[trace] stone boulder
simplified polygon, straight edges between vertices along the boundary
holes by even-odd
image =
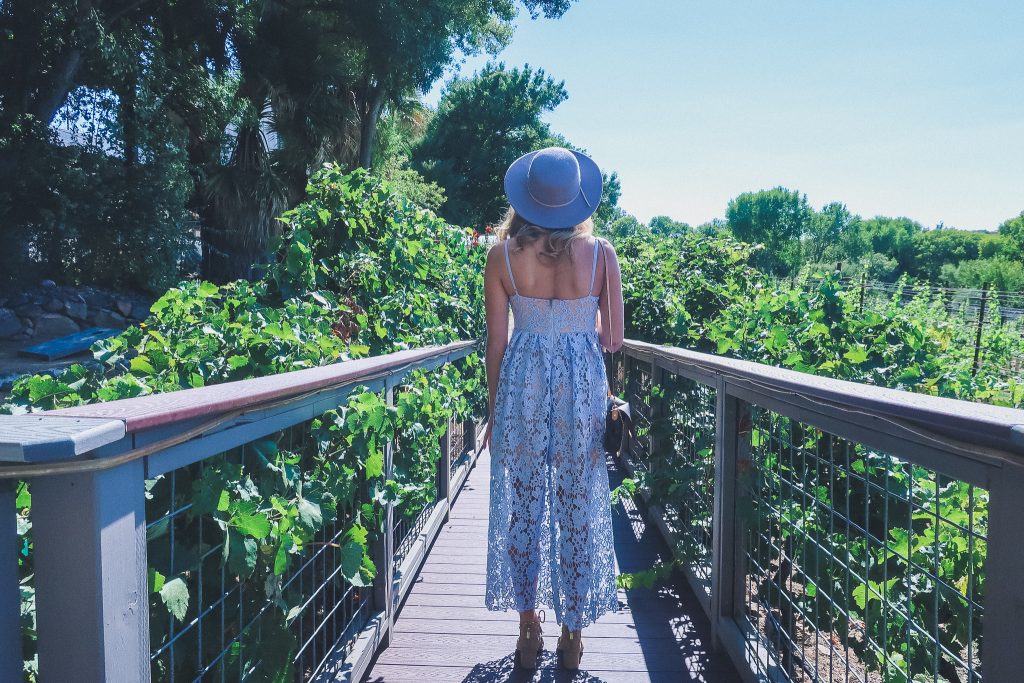
[[[41,316],[36,320],[34,334],[36,338],[43,340],[60,337],[80,331],[80,327],[72,320],[66,316],[54,313],[48,313]]]
[[[7,308],[0,308],[0,339],[6,339],[14,337],[22,332],[22,324],[20,320],[12,310]]]
[[[93,320],[94,325],[98,327],[109,328],[118,328],[122,329],[128,326],[125,318],[118,313],[107,310],[99,310],[96,314]]]
[[[88,317],[88,305],[82,301],[69,300],[64,303],[64,313],[73,319],[80,321],[85,321]]]

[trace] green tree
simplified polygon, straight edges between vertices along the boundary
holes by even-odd
[[[866,250],[876,252],[896,261],[901,272],[907,272],[913,267],[914,252],[913,239],[915,234],[924,230],[922,225],[908,218],[903,217],[895,218],[877,216],[873,218],[861,221],[858,239]],[[860,256],[867,252],[860,252],[851,256]]]
[[[124,161],[126,178],[107,187],[132,187],[169,186],[180,196],[183,179],[192,185],[182,206],[163,200],[131,217],[143,226],[163,215],[174,245],[193,217],[201,228],[204,270],[218,282],[251,274],[251,264],[265,259],[281,229],[273,217],[303,199],[310,172],[331,161],[348,168],[370,165],[380,116],[428,89],[460,55],[499,50],[509,39],[520,7],[534,16],[558,17],[568,9],[572,0],[427,0],[415,3],[383,0],[349,3],[332,0],[296,0],[252,3],[241,0],[177,0],[161,3],[126,0],[78,0],[74,2],[11,0],[0,7],[0,135],[0,224],[13,245],[3,265],[30,265],[41,257],[56,260],[58,274],[69,266],[71,249],[63,231],[82,236],[91,230],[77,215],[97,216],[104,224],[118,226],[118,212],[104,213],[117,202],[98,182],[95,202],[69,209],[49,189],[71,183],[47,169],[75,170],[55,144],[52,127],[61,121],[79,129],[85,121],[98,152]],[[437,188],[421,184],[423,202],[439,202]],[[181,261],[180,253],[166,259],[173,267]],[[114,242],[137,242],[130,234]],[[50,184],[26,181],[44,177]],[[417,182],[405,172],[401,181]]]
[[[980,258],[981,248],[985,233],[943,228],[918,232],[912,235],[913,254],[908,275],[931,281],[937,281],[944,266],[948,265],[955,266],[963,261]]]
[[[448,198],[440,214],[451,223],[477,227],[498,221],[506,204],[503,187],[504,172],[514,160],[529,151],[559,142],[541,119],[542,114],[552,110],[568,97],[563,83],[553,79],[542,70],[529,67],[507,69],[504,65],[491,63],[469,78],[456,78],[445,88],[436,113],[428,125],[423,139],[413,154],[414,167],[427,179],[444,188]]]
[[[693,228],[685,222],[678,221],[664,215],[653,216],[647,225],[654,234],[663,236],[680,235],[685,233],[692,232]]]
[[[807,226],[806,257],[812,263],[819,263],[828,258],[839,257],[841,253],[839,246],[843,237],[850,229],[852,224],[857,220],[857,216],[852,215],[844,204],[837,202],[833,202],[824,206],[820,212],[813,212]]]
[[[1020,215],[1006,221],[999,226],[999,234],[1005,239],[1005,251],[1008,257],[1017,260],[1024,261],[1024,210]]]
[[[726,213],[726,220],[734,237],[744,242],[762,244],[765,248],[752,255],[752,263],[763,270],[779,275],[786,275],[798,268],[801,260],[800,238],[807,229],[811,219],[811,212],[805,195],[781,186],[768,190],[742,194],[729,202]]]
[[[623,213],[623,215],[610,223],[601,232],[611,239],[620,239],[636,235],[650,234],[650,228],[639,221],[636,217],[629,214]]]
[[[942,266],[940,275],[942,283],[950,287],[989,288],[1004,291],[1024,292],[1024,263],[1003,256],[991,258],[964,260],[955,265],[948,263]]]

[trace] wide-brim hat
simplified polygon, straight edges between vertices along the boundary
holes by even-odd
[[[603,185],[600,167],[585,154],[559,147],[549,147],[523,155],[511,164],[505,175],[505,191],[511,207],[525,220],[540,227],[551,229],[566,229],[575,227],[593,214],[600,203]]]

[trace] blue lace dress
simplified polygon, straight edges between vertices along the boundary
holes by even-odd
[[[506,264],[514,292],[510,300],[515,326],[500,368],[491,445],[489,540],[487,563],[486,605],[490,610],[529,610],[541,605],[551,606],[558,622],[573,630],[582,629],[607,612],[618,609],[616,589],[609,486],[603,446],[607,389],[606,372],[595,326],[599,297],[592,295],[570,300],[532,298],[519,295],[509,262],[507,239],[504,245]],[[590,291],[592,293],[599,243],[595,241]]]

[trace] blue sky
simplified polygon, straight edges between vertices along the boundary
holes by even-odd
[[[603,168],[619,171],[623,189],[620,205],[643,220],[662,213],[695,225],[724,215],[728,200],[741,192],[782,185],[805,193],[814,207],[838,200],[860,215],[904,215],[928,225],[990,230],[1024,208],[1024,0],[1005,0],[743,0],[580,0],[559,20],[520,18],[513,42],[498,58],[511,67],[528,63],[565,82],[570,98],[546,118],[553,128],[589,151]],[[482,66],[487,58],[467,58],[460,69],[467,75]],[[436,105],[441,84],[426,97]]]

